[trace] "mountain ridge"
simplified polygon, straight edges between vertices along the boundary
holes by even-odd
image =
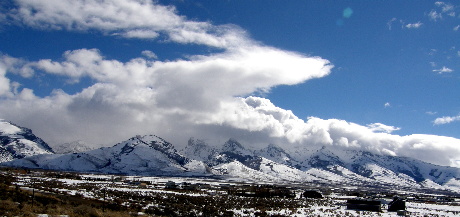
[[[5,166],[72,171],[137,175],[186,176],[202,176],[228,178],[245,181],[288,183],[318,183],[329,184],[389,186],[444,189],[460,192],[460,168],[435,165],[407,157],[380,155],[368,151],[358,150],[347,150],[332,146],[325,146],[317,148],[304,146],[305,150],[300,149],[286,150],[274,144],[270,144],[259,150],[252,150],[247,148],[235,139],[228,139],[220,148],[206,144],[203,140],[190,138],[186,147],[179,151],[170,143],[162,138],[155,135],[137,135],[125,141],[118,143],[113,146],[80,152],[64,154],[38,153],[2,163]],[[12,139],[24,139],[18,133],[21,128],[9,124],[6,131],[1,135]]]

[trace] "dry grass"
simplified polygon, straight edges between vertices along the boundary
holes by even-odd
[[[99,201],[88,200],[80,197],[57,195],[50,195],[37,193],[33,193],[29,191],[23,190],[11,185],[14,180],[14,177],[2,174],[0,174],[0,216],[34,217],[38,214],[47,214],[52,216],[67,215],[71,217],[115,217],[130,216],[129,210],[110,210],[109,208],[103,209],[103,204]]]

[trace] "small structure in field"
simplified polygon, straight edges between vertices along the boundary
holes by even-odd
[[[347,201],[347,209],[358,210],[369,211],[380,212],[382,211],[381,206],[381,201],[373,200],[355,199],[350,199],[348,200]]]
[[[305,198],[323,198],[323,196],[319,191],[313,190],[307,190],[301,195]]]
[[[172,181],[168,181],[165,185],[165,189],[177,189],[178,185],[174,182]]]
[[[391,201],[388,205],[388,211],[391,212],[395,212],[403,210],[407,209],[406,208],[405,201],[402,199],[398,197],[395,197],[392,202]]]

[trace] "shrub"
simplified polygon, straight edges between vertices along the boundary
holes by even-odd
[[[97,212],[97,210],[87,205],[82,205],[75,207],[73,210],[73,216],[78,217],[80,216],[85,217],[98,217],[102,216]]]

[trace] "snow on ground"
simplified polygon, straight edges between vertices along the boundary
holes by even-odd
[[[432,216],[436,215],[441,216],[460,216],[460,206],[443,205],[439,204],[421,203],[416,203],[408,202],[407,204],[406,202],[407,210],[408,211],[415,214],[410,216]]]
[[[385,210],[382,212],[376,212],[352,210],[347,210],[345,206],[313,206],[306,208],[300,208],[276,210],[272,210],[266,211],[267,214],[272,215],[279,215],[295,217],[307,217],[311,216],[332,217],[340,216],[359,217],[372,217],[376,216],[387,217],[394,217],[399,215],[395,212],[389,212]],[[409,203],[407,211],[408,216],[414,217],[437,216],[451,217],[460,216],[460,206],[454,206],[430,204],[416,203]],[[254,214],[262,210],[256,210],[252,208],[251,209],[231,210],[238,216],[257,216]]]
[[[62,183],[64,187],[53,190],[71,195],[80,195],[86,198],[90,198],[102,200],[102,195],[103,189],[116,192],[126,192],[146,196],[153,195],[157,193],[172,195],[183,195],[195,197],[203,197],[213,195],[219,197],[220,192],[212,195],[211,192],[217,192],[219,187],[224,185],[236,187],[244,185],[257,184],[255,183],[237,183],[226,180],[222,180],[203,178],[177,177],[152,177],[130,176],[100,175],[91,174],[93,175],[79,175],[80,179],[39,177],[31,175],[25,175],[18,178],[15,184],[21,186],[21,189],[32,190],[32,186],[35,185],[35,190],[40,187],[40,183],[51,182],[58,182]],[[352,191],[356,190],[356,187],[342,187],[329,195],[324,199],[317,199],[306,202],[298,197],[303,190],[296,190],[297,197],[294,199],[300,201],[298,207],[274,210],[269,207],[264,207],[264,211],[252,207],[237,209],[229,209],[237,216],[256,216],[256,214],[264,212],[269,215],[280,215],[300,217],[309,216],[356,216],[382,216],[384,217],[397,216],[396,212],[386,212],[388,200],[384,201],[382,211],[380,213],[365,211],[347,210],[344,204],[346,200],[354,197],[343,194],[344,188]],[[406,202],[407,210],[409,216],[460,216],[460,207],[457,201],[449,204],[420,202]],[[199,184],[208,185],[207,189],[202,189],[198,191],[172,191],[165,188],[166,182],[174,182],[179,185],[182,183]],[[93,190],[89,190],[83,187],[82,186],[90,184],[97,187]],[[415,194],[416,193],[400,191],[401,195]],[[137,183],[148,182],[148,186],[142,187]],[[425,196],[438,197],[443,195],[430,195],[426,194]],[[116,199],[108,195],[106,200]],[[156,206],[156,204],[149,204],[144,207]],[[39,217],[48,217],[45,213]],[[233,165],[239,169],[237,165]]]

